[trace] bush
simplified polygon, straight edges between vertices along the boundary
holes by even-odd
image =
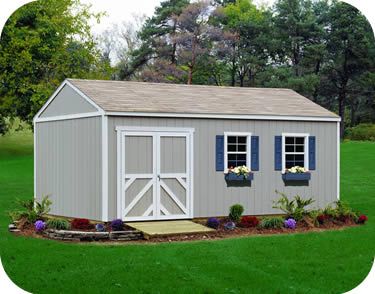
[[[238,222],[240,219],[244,210],[243,206],[239,204],[235,204],[230,207],[229,218],[234,222]]]
[[[332,218],[329,215],[325,214],[321,214],[317,216],[316,219],[319,224],[323,224],[330,220]]]
[[[255,216],[244,216],[241,218],[240,225],[242,227],[248,228],[251,227],[256,227],[259,223],[259,221],[257,217]]]
[[[283,219],[279,217],[266,217],[265,219],[264,217],[260,223],[261,228],[269,229],[273,229],[282,228],[284,224]]]
[[[347,203],[340,200],[339,200],[335,202],[336,206],[336,210],[335,208],[336,214],[336,218],[341,221],[344,222],[345,222],[348,220],[355,220],[359,217],[357,215]]]
[[[124,225],[122,220],[120,219],[116,219],[111,222],[111,229],[114,231],[122,231],[124,229]]]
[[[59,218],[55,218],[53,219],[49,219],[46,224],[48,228],[59,230],[67,230],[70,228],[70,224],[67,220]]]
[[[274,204],[273,208],[276,208],[281,210],[286,213],[286,218],[292,218],[297,221],[303,220],[304,216],[309,215],[310,211],[306,209],[306,205],[307,206],[311,204],[316,200],[311,199],[313,198],[305,199],[302,198],[298,195],[296,195],[293,200],[289,200],[287,196],[283,193],[276,191],[276,193],[281,195],[281,196],[278,200],[274,201],[275,206]]]
[[[73,219],[71,222],[71,227],[75,229],[79,229],[84,230],[92,229],[93,227],[93,226],[88,219],[84,219],[76,218],[78,219]]]
[[[34,225],[35,230],[38,232],[40,232],[44,230],[46,226],[46,223],[45,222],[41,220],[37,220]]]
[[[230,221],[224,224],[224,228],[227,230],[231,230],[235,229],[236,225],[234,222]]]
[[[23,200],[17,200],[17,204],[21,207],[19,209],[9,212],[9,216],[11,217],[13,221],[18,221],[22,219],[26,221],[27,223],[32,224],[39,220],[44,220],[46,215],[50,210],[50,205],[53,203],[50,201],[48,196],[44,196],[41,202],[36,201],[35,199]]]
[[[208,219],[206,225],[211,228],[215,229],[219,229],[218,228],[220,224],[220,221],[216,218],[214,217],[212,217]]]
[[[351,128],[346,129],[345,134],[345,139],[356,140],[375,141],[375,124],[360,124],[356,126]]]
[[[295,229],[296,227],[296,221],[294,219],[290,218],[284,221],[284,226],[287,228],[291,229]]]
[[[357,223],[360,224],[364,224],[368,219],[366,215],[360,215],[357,220]]]
[[[95,227],[96,231],[99,232],[104,232],[105,231],[105,227],[104,224],[98,223],[100,224],[96,224]]]

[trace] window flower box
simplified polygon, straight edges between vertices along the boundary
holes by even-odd
[[[285,181],[309,181],[311,178],[311,174],[310,172],[296,173],[287,172],[287,173],[282,174],[282,179]]]
[[[239,175],[235,173],[231,172],[226,174],[225,175],[225,180],[228,181],[252,181],[253,179],[253,173],[251,173],[251,172],[246,175],[241,174]]]

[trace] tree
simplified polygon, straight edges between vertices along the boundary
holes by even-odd
[[[341,124],[341,136],[343,136],[345,127],[345,111],[348,95],[353,88],[353,84],[354,80],[365,72],[374,70],[374,64],[375,48],[373,32],[369,24],[363,15],[354,7],[345,3],[338,2],[334,2],[331,7],[329,12],[328,39],[328,45],[327,43],[329,58],[326,68],[326,73],[329,81],[334,87],[338,103],[338,113],[342,119]],[[352,100],[352,107],[355,107]]]
[[[0,50],[0,111],[3,116],[17,116],[26,121],[30,122],[35,114],[45,102],[56,87],[67,77],[94,77],[99,65],[98,60],[99,55],[95,47],[88,22],[92,18],[99,19],[100,14],[91,14],[89,6],[83,5],[77,0],[44,0],[31,3],[19,9],[8,19],[1,35]]]

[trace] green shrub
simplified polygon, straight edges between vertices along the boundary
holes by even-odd
[[[371,141],[375,141],[375,124],[360,124],[356,126],[351,128],[346,129],[345,134],[345,138],[348,139],[352,140]]]
[[[49,219],[47,222],[47,227],[53,229],[62,230],[66,230],[70,228],[70,224],[67,220],[59,218],[55,218],[53,219]]]
[[[275,228],[282,228],[284,223],[284,222],[283,218],[279,217],[266,217],[261,220],[260,225],[261,228],[270,229]]]
[[[311,204],[316,200],[311,199],[313,198],[305,199],[302,198],[298,195],[296,195],[293,200],[289,200],[287,196],[283,193],[276,191],[277,194],[281,195],[281,196],[278,200],[274,201],[275,206],[274,204],[273,208],[276,208],[281,210],[286,213],[286,218],[292,218],[298,221],[303,220],[304,216],[309,215],[310,211],[306,209],[306,205],[307,206]]]
[[[335,210],[336,212],[336,218],[341,221],[346,221],[347,219],[351,219],[355,221],[358,219],[358,214],[352,210],[352,209],[347,203],[340,200],[339,200],[335,202],[336,206]]]
[[[235,204],[230,207],[229,217],[232,221],[237,222],[239,221],[241,217],[244,210],[243,206],[240,204]]]
[[[23,200],[17,200],[17,204],[18,204],[20,208],[16,210],[9,212],[9,216],[11,217],[13,221],[18,221],[22,219],[31,224],[38,220],[43,220],[50,210],[50,205],[53,203],[50,201],[48,196],[44,196],[41,202],[36,201],[35,199]]]

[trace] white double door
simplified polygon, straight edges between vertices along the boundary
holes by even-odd
[[[162,130],[156,131],[124,128],[118,132],[119,166],[118,209],[118,213],[121,218],[127,221],[138,220],[151,220],[174,219],[192,218],[192,160],[192,138],[193,134],[190,129],[176,130]]]

